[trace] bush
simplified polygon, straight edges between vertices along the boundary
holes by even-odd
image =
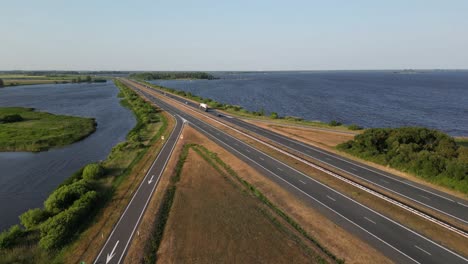
[[[276,112],[272,112],[270,115],[270,118],[274,119],[278,119],[279,117],[279,116]]]
[[[3,87],[4,86],[4,82],[3,79],[0,79],[0,87]]]
[[[342,123],[335,120],[333,120],[329,122],[329,125],[332,126],[338,126],[342,125]]]
[[[31,209],[20,215],[20,220],[22,225],[28,230],[30,230],[36,228],[39,224],[47,219],[49,215],[48,216],[47,212],[39,208],[34,208],[36,209]]]
[[[50,213],[55,215],[68,208],[74,201],[78,199],[89,190],[89,184],[85,180],[81,180],[76,182],[69,185],[65,185],[60,187],[53,192],[47,199],[44,204],[46,211]]]
[[[348,129],[351,130],[360,130],[364,129],[362,127],[355,124],[352,124],[348,126]]]
[[[0,249],[5,249],[10,247],[14,245],[20,237],[22,237],[25,232],[21,229],[19,225],[14,225],[7,230],[1,233],[0,236]]]
[[[85,167],[82,175],[83,179],[88,180],[95,180],[103,176],[104,174],[104,168],[99,164],[95,163],[91,163],[86,166]]]
[[[463,186],[468,186],[468,150],[461,146],[457,146],[453,138],[445,134],[438,131],[419,127],[403,127],[394,129],[386,128],[387,129],[376,128],[367,130],[363,133],[355,136],[354,140],[346,142],[337,146],[337,148],[362,158],[376,162],[383,165],[389,165],[394,168],[409,172],[434,182],[451,185],[447,187],[456,188],[464,192],[468,192],[468,189]]]
[[[5,123],[10,123],[19,122],[24,120],[21,115],[17,114],[13,114],[11,115],[5,115],[1,120],[0,118],[0,122]]]
[[[95,191],[89,191],[80,198],[81,199],[76,200],[70,208],[48,219],[47,221],[40,225],[40,237],[39,245],[43,248],[48,250],[61,248],[64,245],[71,240],[72,236],[78,231],[78,227],[84,222],[83,220],[89,215],[93,208],[93,204],[97,201],[98,196]]]

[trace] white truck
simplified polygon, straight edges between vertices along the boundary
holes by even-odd
[[[199,106],[200,109],[206,112],[208,109],[208,105],[204,103],[200,103]]]

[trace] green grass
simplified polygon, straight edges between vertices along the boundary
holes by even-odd
[[[468,137],[457,137],[456,136],[455,141],[457,144],[457,145],[465,147],[468,147]]]
[[[96,123],[94,119],[88,118],[60,115],[55,115],[44,112],[38,112],[31,108],[11,107],[0,108],[0,119],[6,116],[18,114],[25,120],[17,122],[0,124],[0,151],[34,151],[32,152],[43,151],[55,147],[65,146],[80,140],[84,138],[95,131],[96,127]]]
[[[4,87],[22,85],[48,84],[71,83],[75,81],[80,77],[83,83],[88,75],[80,74],[68,74],[46,75],[38,75],[16,74],[0,74],[0,79],[2,79],[4,83]],[[99,78],[92,77],[93,83],[94,81],[103,80],[108,77],[97,77]]]

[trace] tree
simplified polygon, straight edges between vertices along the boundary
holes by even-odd
[[[3,79],[0,79],[0,87],[3,87],[4,86],[4,82]]]
[[[92,80],[91,76],[88,75],[86,78],[86,82],[91,82]]]
[[[279,117],[277,113],[276,112],[272,112],[270,115],[271,118],[274,119],[278,119]]]

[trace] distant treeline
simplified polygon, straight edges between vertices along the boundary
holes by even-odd
[[[29,71],[17,70],[13,70],[11,71],[0,71],[0,74],[24,75],[37,76],[56,76],[77,75],[83,74],[96,75],[100,75],[125,74],[130,74],[130,72],[128,71],[54,71],[56,70],[50,71]]]
[[[453,138],[439,131],[418,127],[403,127],[401,128],[380,128],[368,129],[363,133],[356,136],[355,139],[338,145],[338,149],[345,151],[359,157],[384,165],[388,165],[394,168],[417,175],[428,180],[463,192],[468,194],[468,148],[463,146],[458,146]]]
[[[147,80],[168,79],[206,79],[211,80],[216,78],[212,75],[205,72],[143,72],[141,73],[131,73],[130,78],[140,79]]]

